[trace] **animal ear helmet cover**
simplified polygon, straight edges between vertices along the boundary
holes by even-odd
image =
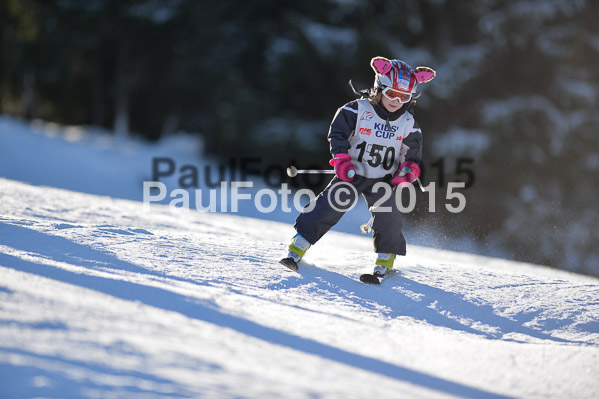
[[[423,66],[419,66],[414,69],[406,63],[400,60],[392,60],[382,57],[373,57],[370,64],[375,73],[375,88],[383,89],[388,87],[403,92],[413,94],[416,90],[416,86],[421,83],[428,83],[435,77],[436,73],[433,69]]]

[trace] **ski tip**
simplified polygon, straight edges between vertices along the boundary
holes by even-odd
[[[372,284],[379,285],[388,278],[393,276],[399,274],[399,271],[392,269],[387,273],[383,276],[376,275],[370,274],[362,274],[360,277],[360,281],[367,284]]]
[[[285,258],[281,259],[279,263],[285,266],[292,271],[297,272],[298,270],[298,264],[290,257]]]
[[[366,284],[370,284],[379,285],[381,284],[381,280],[376,276],[372,274],[364,274],[360,276],[360,281]]]

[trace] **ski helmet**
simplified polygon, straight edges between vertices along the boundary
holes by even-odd
[[[390,60],[383,57],[374,57],[371,61],[371,66],[375,73],[374,89],[378,91],[388,88],[412,95],[416,92],[416,87],[421,83],[427,83],[435,77],[436,72],[428,67],[419,66],[415,70],[405,62],[397,59]]]

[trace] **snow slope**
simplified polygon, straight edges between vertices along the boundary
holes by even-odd
[[[291,225],[224,214],[209,214],[87,194],[0,179],[0,398],[48,397],[75,398],[317,397],[496,398],[599,398],[599,283],[597,279],[514,262],[412,246],[400,264],[401,276],[390,278],[380,287],[366,286],[355,280],[373,261],[371,239],[332,231],[310,250],[298,274],[286,271],[276,263],[293,231]]]

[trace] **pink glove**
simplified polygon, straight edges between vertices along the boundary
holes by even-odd
[[[391,182],[393,186],[407,187],[412,183],[420,176],[420,169],[417,163],[412,161],[406,161],[400,165],[399,171],[393,178]]]
[[[339,153],[334,156],[334,158],[329,161],[329,164],[334,167],[335,175],[342,180],[347,182],[352,181],[355,175],[355,168],[351,162],[351,158],[349,154]]]

